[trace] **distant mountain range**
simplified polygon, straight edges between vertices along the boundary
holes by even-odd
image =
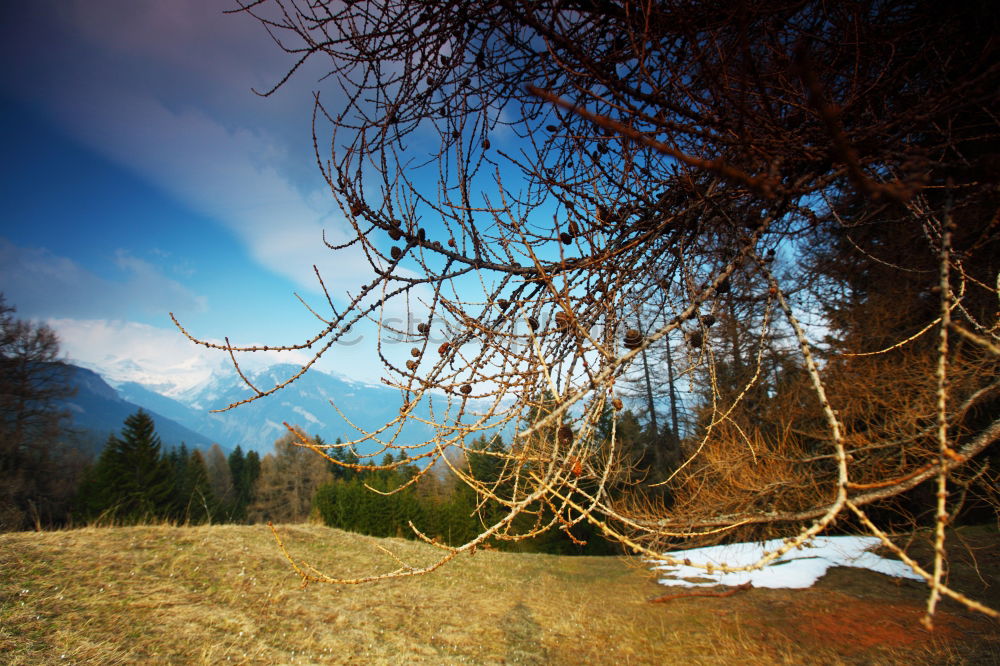
[[[271,396],[219,414],[210,412],[247,397],[252,392],[233,370],[215,371],[207,381],[181,392],[163,383],[150,382],[147,374],[140,377],[145,381],[130,381],[118,371],[118,380],[107,382],[95,371],[74,366],[74,380],[79,393],[66,402],[77,426],[105,439],[108,433],[119,431],[125,418],[141,407],[152,414],[162,441],[169,447],[185,442],[189,448],[206,448],[216,441],[226,452],[240,445],[244,450],[255,449],[263,455],[271,451],[273,442],[287,432],[282,422],[302,427],[305,432],[332,441],[339,437],[346,440],[358,437],[357,431],[338,415],[331,402],[344,412],[356,425],[371,432],[399,415],[400,395],[397,389],[353,381],[317,370],[311,370],[292,384]],[[298,370],[298,366],[282,364],[246,374],[256,386],[267,388],[286,379]],[[401,441],[420,444],[432,435],[431,427],[411,421],[404,428]],[[358,448],[363,452],[377,450],[378,445],[370,442]],[[421,416],[429,416],[425,400],[418,409]]]
[[[72,419],[73,438],[79,447],[95,454],[102,449],[109,435],[120,431],[126,418],[141,407],[150,412],[156,424],[157,433],[165,446],[169,449],[185,443],[191,448],[208,448],[213,443],[212,439],[169,418],[150,404],[126,400],[96,372],[70,364],[70,380],[76,389],[76,395],[62,402]],[[224,449],[232,448],[219,442]]]

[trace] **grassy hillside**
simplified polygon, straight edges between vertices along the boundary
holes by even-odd
[[[357,587],[301,586],[264,526],[221,526],[195,527],[162,526],[0,534],[0,654],[4,663],[129,663],[155,660],[179,663],[800,663],[1000,663],[998,625],[945,603],[933,635],[919,625],[924,593],[918,584],[851,569],[835,569],[809,590],[750,589],[725,598],[691,597],[653,604],[647,600],[672,591],[656,584],[639,563],[611,557],[567,557],[479,551],[427,576]],[[329,574],[350,575],[394,568],[394,562],[371,544],[377,543],[408,558],[426,561],[435,554],[430,547],[409,541],[365,538],[311,524],[279,528],[290,551]],[[1000,555],[996,531],[977,530],[962,535],[974,553],[981,580],[966,553],[951,575],[982,598],[984,584],[991,583],[994,604],[1000,584]]]

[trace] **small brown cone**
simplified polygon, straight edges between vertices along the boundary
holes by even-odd
[[[573,433],[572,428],[568,425],[563,425],[559,427],[557,434],[559,442],[560,444],[567,445],[571,444],[573,439]]]

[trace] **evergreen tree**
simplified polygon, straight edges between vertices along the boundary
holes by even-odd
[[[186,444],[182,442],[180,446],[167,453],[165,457],[171,470],[173,481],[173,494],[170,515],[173,520],[185,521],[185,510],[190,492],[190,486],[187,476],[187,463],[189,454]]]
[[[173,473],[173,496],[170,517],[178,522],[197,524],[211,521],[217,511],[217,500],[212,488],[204,455],[198,450],[189,451],[184,443],[165,456]]]
[[[328,455],[335,460],[348,465],[356,465],[360,462],[358,456],[348,447],[342,447],[342,440],[338,437],[335,442],[335,446],[327,451]],[[355,470],[330,461],[329,466],[331,475],[336,479],[350,479],[356,474]],[[317,438],[318,443],[323,441]]]
[[[117,507],[114,503],[111,490],[113,485],[113,449],[114,435],[109,435],[96,463],[88,467],[84,472],[76,494],[74,517],[81,519],[93,521],[102,521],[107,516],[112,514]]]
[[[195,450],[186,458],[185,475],[186,493],[183,520],[196,524],[211,522],[216,511],[217,505],[209,479],[204,458],[200,451]]]
[[[234,485],[238,490],[241,484],[244,475],[245,463],[245,458],[241,446],[239,444],[229,456],[228,461],[229,466]]]
[[[161,442],[155,431],[155,425],[148,413],[141,410],[126,418],[120,436],[111,436],[95,468],[89,476],[83,498],[90,518],[107,517],[113,520],[129,523],[170,517],[174,508],[176,469],[171,466],[169,458],[161,454]]]
[[[218,512],[213,519],[217,521],[225,517],[226,520],[233,520],[232,512],[235,502],[236,494],[227,457],[218,444],[214,443],[203,455],[206,469],[213,496],[218,507]]]
[[[255,496],[256,488],[261,472],[261,461],[258,452],[251,450],[246,453],[244,475],[243,480],[246,505],[249,505],[253,500]]]
[[[237,522],[242,522],[246,517],[248,490],[246,486],[246,461],[241,446],[237,445],[228,458],[228,464],[233,485],[234,495],[230,511],[231,519]]]
[[[230,510],[231,519],[238,522],[246,521],[247,516],[247,510],[253,499],[255,485],[261,473],[261,464],[259,455],[252,449],[245,454],[238,444],[236,448],[230,455],[228,461],[233,488],[233,500]]]

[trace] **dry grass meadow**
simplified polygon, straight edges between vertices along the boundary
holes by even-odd
[[[281,555],[265,526],[223,526],[193,527],[149,526],[0,534],[0,662],[9,664],[234,663],[267,664],[385,663],[582,664],[871,663],[1000,663],[998,624],[945,603],[932,634],[920,626],[924,590],[918,584],[853,569],[835,569],[809,590],[750,589],[726,598],[692,597],[654,604],[647,600],[667,593],[638,562],[612,557],[567,557],[482,551],[461,558],[432,575],[363,586],[302,585]],[[329,574],[350,575],[394,567],[391,559],[372,546],[372,541],[414,560],[427,561],[435,554],[427,545],[396,539],[374,540],[315,525],[279,527],[290,551]],[[996,530],[974,529],[957,535],[968,547],[957,552],[952,581],[996,606],[1000,584],[1000,542]]]

